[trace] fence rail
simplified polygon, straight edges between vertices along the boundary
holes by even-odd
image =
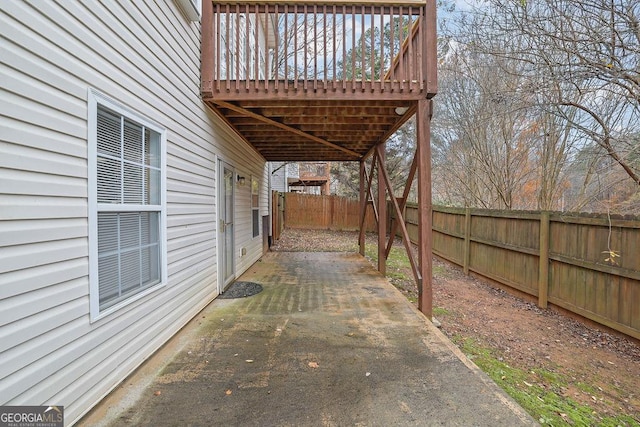
[[[299,193],[278,193],[284,196],[284,223],[286,228],[320,229],[343,230],[359,230],[359,201],[343,197],[331,196],[321,196]],[[365,226],[368,231],[377,231],[375,218],[370,205],[367,212]]]
[[[640,340],[640,218],[609,217],[605,215],[587,215],[539,212],[503,211],[433,207],[433,253],[462,267],[466,273],[473,272],[537,298],[541,307],[551,303]],[[358,201],[330,196],[315,196],[287,193],[285,207],[285,222],[287,227],[358,230]],[[418,212],[416,206],[408,205],[404,214],[410,238],[416,243],[418,228]],[[368,231],[376,231],[375,219],[369,213],[366,226]]]
[[[463,267],[465,272],[473,272],[538,298],[538,304],[543,307],[551,303],[640,340],[640,218],[611,218],[603,216],[539,212],[498,211],[467,209],[457,209],[434,207],[433,212],[433,250],[435,254]]]

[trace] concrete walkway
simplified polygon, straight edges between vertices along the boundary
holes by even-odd
[[[538,425],[526,413],[470,362],[384,278],[361,255],[341,253],[280,253],[268,253],[239,280],[260,283],[265,290],[248,298],[216,300],[176,338],[84,420],[83,425],[180,426],[489,426]]]

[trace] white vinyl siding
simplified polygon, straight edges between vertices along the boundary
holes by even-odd
[[[3,32],[0,89],[0,273],[0,405],[36,405],[50,403],[64,405],[67,425],[76,421],[217,296],[216,190],[218,157],[250,175],[263,176],[264,159],[232,132],[200,99],[200,24],[187,21],[173,0],[118,2],[28,1],[0,1],[0,26]],[[166,285],[145,290],[118,308],[118,303],[92,322],[90,279],[89,223],[90,191],[88,87],[116,101],[127,110],[166,128],[166,228]],[[237,248],[246,247],[247,256],[237,255],[237,274],[241,274],[261,256],[261,239],[251,239],[251,227],[237,231]],[[240,221],[250,227],[250,204],[248,187],[236,201]],[[266,209],[266,197],[260,195],[261,211]],[[268,187],[265,180],[259,183],[263,192]]]

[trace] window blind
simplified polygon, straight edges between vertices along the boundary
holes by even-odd
[[[98,239],[98,275],[99,305],[101,310],[111,306],[160,282],[161,278],[160,215],[161,211],[160,198],[161,179],[160,160],[160,135],[129,119],[99,106],[97,112],[97,191],[98,213],[97,223]]]

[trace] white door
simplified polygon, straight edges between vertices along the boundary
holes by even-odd
[[[234,242],[234,174],[233,168],[220,160],[219,165],[219,182],[218,215],[219,222],[218,231],[218,254],[219,282],[218,289],[222,293],[235,277]]]

